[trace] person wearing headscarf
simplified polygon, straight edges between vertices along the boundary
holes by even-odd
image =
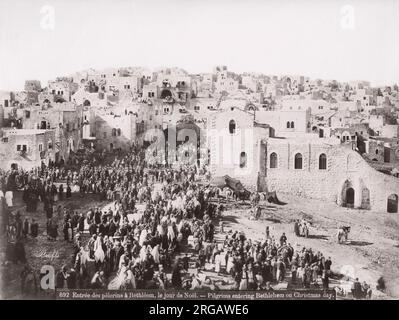
[[[103,244],[102,237],[100,236],[98,236],[94,244],[94,258],[98,267],[99,266],[104,262],[105,258],[105,254],[103,250]]]
[[[154,260],[154,263],[158,265],[160,262],[159,245],[158,243],[157,245],[155,245],[151,252],[151,254]]]

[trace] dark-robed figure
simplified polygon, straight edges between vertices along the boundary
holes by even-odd
[[[179,261],[175,263],[175,264],[172,271],[172,284],[173,288],[177,289],[181,289],[182,284],[181,273],[180,261]]]
[[[70,186],[68,183],[66,191],[66,197],[67,199],[71,198],[72,195],[71,194],[72,191]]]

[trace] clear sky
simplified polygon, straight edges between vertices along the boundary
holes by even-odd
[[[362,0],[358,1],[324,0],[244,0],[114,0],[110,1],[100,0],[0,0],[0,90],[22,90],[25,79],[38,79],[45,82],[52,78],[92,67],[99,68],[125,66],[145,66],[151,68],[163,66],[174,66],[181,67],[192,73],[211,71],[213,66],[221,64],[236,72],[252,71],[270,74],[301,74],[316,78],[347,80],[370,80],[374,86],[399,82],[399,0]]]

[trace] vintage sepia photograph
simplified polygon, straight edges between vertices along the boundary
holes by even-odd
[[[399,0],[351,0],[321,1],[259,0],[0,0],[0,300],[155,300],[147,315],[228,314],[248,314],[248,300],[398,300],[399,292]],[[199,300],[233,302],[229,307],[199,305],[189,310],[157,305],[160,300]]]

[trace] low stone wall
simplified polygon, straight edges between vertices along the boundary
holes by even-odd
[[[348,205],[349,200],[347,190],[352,187],[354,193],[353,206],[357,208],[369,209],[387,212],[387,198],[392,194],[399,195],[399,179],[379,172],[374,169],[356,152],[340,146],[311,148],[307,146],[290,146],[291,152],[286,145],[281,146],[269,146],[268,151],[268,158],[272,151],[284,156],[279,156],[278,167],[274,169],[268,168],[265,177],[266,184],[269,191],[283,192],[305,197],[335,202],[339,205]],[[303,159],[303,169],[294,169],[294,157],[297,152],[301,152]],[[322,152],[327,155],[327,167],[324,171],[319,169],[319,156]]]

